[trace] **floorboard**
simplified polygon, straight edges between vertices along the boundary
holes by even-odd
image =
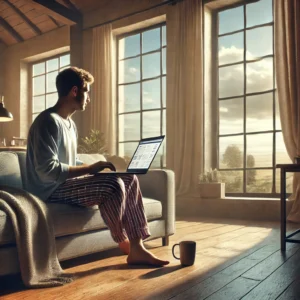
[[[62,287],[30,290],[24,288],[20,276],[13,276],[0,278],[0,298],[4,300],[36,299],[47,300],[67,299],[71,300],[94,299],[123,299],[206,299],[210,300],[249,299],[277,299],[281,300],[296,299],[300,293],[300,255],[299,246],[295,244],[287,244],[287,250],[285,254],[280,251],[280,239],[279,222],[262,222],[239,220],[202,218],[182,219],[176,222],[176,234],[170,237],[170,246],[161,247],[161,239],[146,242],[146,246],[156,255],[164,259],[170,260],[170,265],[162,268],[142,267],[135,267],[126,265],[126,256],[122,255],[118,249],[107,251],[68,261],[62,263],[63,268],[69,273],[76,275],[76,280],[70,284]],[[183,240],[195,240],[197,244],[195,265],[189,267],[182,268],[179,261],[172,257],[172,246]],[[294,226],[288,225],[290,231]]]

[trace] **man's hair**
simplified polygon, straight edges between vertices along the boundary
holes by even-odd
[[[56,78],[56,87],[58,92],[58,96],[60,97],[67,96],[71,89],[75,86],[76,86],[80,89],[81,89],[86,86],[87,83],[91,84],[94,82],[94,78],[88,71],[75,67],[70,67],[66,69],[65,69],[58,74]]]

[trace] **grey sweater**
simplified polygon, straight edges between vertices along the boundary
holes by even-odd
[[[65,120],[61,118],[51,107],[40,114],[33,123],[29,131],[27,144],[26,167],[27,178],[26,185],[26,189],[43,200],[47,200],[52,193],[56,190],[58,186],[65,182],[68,177],[69,170],[69,166],[73,166],[83,164],[76,159],[77,153],[77,131],[75,123],[71,120],[70,127]]]

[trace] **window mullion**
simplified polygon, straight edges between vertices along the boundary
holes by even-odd
[[[243,168],[243,193],[246,193],[246,186],[247,176],[245,168],[246,168],[247,158],[247,147],[246,128],[246,118],[247,114],[246,107],[246,96],[247,90],[246,85],[247,81],[246,66],[246,46],[247,48],[246,41],[246,26],[247,22],[246,13],[246,5],[244,4],[244,52],[243,51],[244,59],[243,65],[244,67],[244,88],[243,103],[244,101],[243,114],[244,119],[243,121],[244,133],[243,135],[244,139]]]

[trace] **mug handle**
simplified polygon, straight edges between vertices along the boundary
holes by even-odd
[[[172,251],[173,257],[179,260],[181,259],[177,257],[174,252],[176,246],[179,246],[179,244],[174,244],[172,248]]]

